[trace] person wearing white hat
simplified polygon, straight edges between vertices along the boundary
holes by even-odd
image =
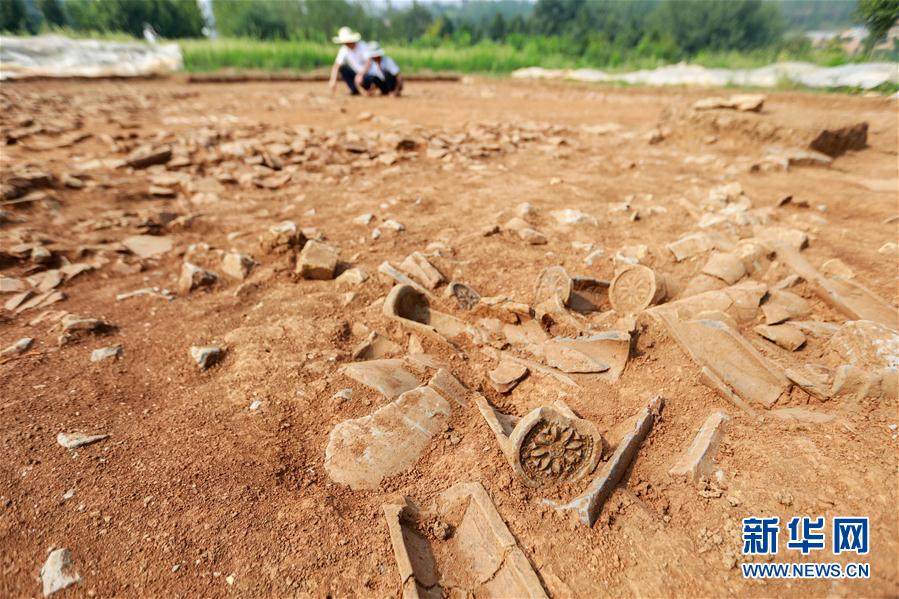
[[[384,51],[377,42],[370,42],[367,46],[367,59],[361,71],[356,74],[355,82],[356,86],[365,89],[369,95],[373,95],[378,90],[384,95],[391,94],[397,97],[401,94],[404,82],[398,66]]]
[[[333,42],[341,45],[331,70],[329,84],[332,94],[336,88],[338,74],[345,81],[352,95],[360,95],[355,82],[356,74],[365,72],[363,69],[367,59],[367,46],[361,39],[361,35],[348,27],[340,27],[337,36],[331,38]]]

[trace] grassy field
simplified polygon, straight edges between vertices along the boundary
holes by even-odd
[[[247,39],[221,39],[216,41],[198,40],[183,40],[179,42],[183,53],[185,69],[191,72],[206,72],[227,68],[271,71],[294,70],[306,71],[331,66],[338,48],[334,45],[305,41],[263,41]],[[573,61],[560,54],[539,56],[532,52],[519,51],[512,47],[491,44],[460,48],[448,47],[433,48],[387,47],[388,54],[395,59],[405,72],[507,73],[528,66],[542,66],[548,68],[564,68],[573,66]]]
[[[466,47],[442,46],[438,48],[386,46],[387,53],[395,59],[406,73],[440,72],[504,74],[524,67],[537,66],[547,68],[598,68],[612,72],[655,68],[668,63],[661,58],[636,56],[618,57],[610,64],[602,64],[587,57],[577,58],[534,45],[518,48],[490,43],[482,43]],[[247,69],[267,71],[306,71],[329,67],[336,53],[336,47],[331,44],[307,41],[264,41],[248,39],[220,39],[215,41],[205,40],[183,40],[179,42],[183,53],[185,69],[190,72],[208,72],[223,69]],[[701,53],[689,61],[706,67],[737,68],[753,68],[788,60],[800,60],[822,65],[832,66],[853,61],[841,52],[821,50],[795,55],[773,49],[747,53],[729,52]]]

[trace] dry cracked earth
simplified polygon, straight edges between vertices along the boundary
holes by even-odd
[[[894,596],[899,590],[897,499],[897,117],[895,99],[797,93],[731,97],[731,90],[666,90],[472,79],[411,85],[404,99],[354,99],[308,83],[191,84],[175,80],[4,83],[0,90],[2,145],[0,225],[0,440],[0,595],[7,597],[203,596],[298,597]],[[743,579],[739,564],[766,559],[741,555],[743,517],[870,516],[870,579],[760,581]],[[792,557],[784,550],[773,561],[853,561],[853,555]]]

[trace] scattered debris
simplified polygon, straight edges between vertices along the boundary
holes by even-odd
[[[604,504],[634,459],[640,446],[652,427],[654,418],[660,414],[664,401],[660,396],[656,396],[638,415],[633,431],[629,433],[618,443],[616,451],[607,462],[601,473],[593,480],[585,492],[570,502],[563,504],[544,499],[545,503],[560,511],[571,511],[582,524],[592,527],[596,521]]]
[[[384,504],[383,509],[399,573],[403,597],[483,597],[487,598],[514,597],[525,599],[544,599],[548,596],[530,563],[519,547],[483,486],[477,482],[457,484],[438,496],[435,514],[425,513],[406,498]],[[425,532],[425,522],[435,519],[443,524],[435,529],[451,531],[437,534]]]
[[[0,351],[0,356],[10,356],[20,354],[28,350],[33,343],[34,339],[29,337],[23,337],[9,346]]]
[[[650,268],[640,265],[631,265],[620,270],[612,280],[609,289],[609,299],[613,308],[618,312],[624,314],[635,314],[640,312],[664,298],[667,293],[665,282]]]
[[[70,550],[65,548],[51,550],[41,570],[42,592],[45,598],[55,593],[81,581],[81,577],[74,569]]]
[[[129,292],[118,294],[116,296],[116,301],[122,301],[128,299],[147,295],[159,297],[168,301],[174,300],[174,296],[166,289],[161,289],[158,287],[151,287],[147,288],[144,288]]]
[[[304,246],[298,258],[296,271],[302,278],[311,279],[329,280],[334,278],[339,252],[335,247],[309,239]]]
[[[514,389],[523,378],[527,375],[528,371],[527,367],[519,363],[515,363],[507,360],[501,360],[497,368],[489,372],[489,376],[491,384],[496,391],[500,393],[507,393]]]
[[[714,459],[723,431],[724,426],[730,418],[726,413],[719,411],[711,413],[705,421],[688,449],[680,458],[670,472],[671,476],[682,476],[687,478],[695,484],[702,477],[711,475],[714,469]]]
[[[192,346],[189,350],[190,356],[196,363],[201,371],[204,371],[215,364],[219,362],[224,358],[225,350],[217,346]]]
[[[213,286],[218,279],[218,275],[216,273],[209,271],[189,262],[183,262],[181,273],[179,280],[179,290],[183,293],[188,293],[199,288]]]
[[[90,357],[90,362],[98,362],[110,359],[117,359],[123,355],[123,349],[122,345],[104,347],[93,350]]]
[[[356,490],[376,488],[384,478],[406,470],[418,460],[419,455],[436,433],[443,430],[450,413],[450,404],[438,393],[428,386],[420,386],[403,393],[398,398],[367,416],[355,419],[346,420],[336,425],[329,435],[325,455],[325,468],[332,480]]]
[[[56,438],[58,444],[67,449],[76,449],[102,441],[110,437],[108,434],[88,435],[79,432],[65,433],[60,432]]]

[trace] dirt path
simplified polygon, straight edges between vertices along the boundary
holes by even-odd
[[[596,426],[612,450],[653,395],[663,395],[667,405],[593,528],[584,527],[539,502],[543,497],[572,498],[593,478],[555,488],[529,488],[516,476],[475,406],[455,407],[412,466],[363,491],[332,482],[324,463],[329,434],[340,421],[367,416],[391,400],[340,373],[372,330],[407,350],[410,331],[382,315],[382,302],[394,283],[377,272],[385,260],[397,267],[413,251],[425,252],[448,280],[465,282],[481,294],[533,304],[535,279],[547,266],[562,265],[569,274],[610,281],[626,253],[667,278],[671,300],[689,295],[690,283],[726,287],[699,277],[710,253],[676,262],[666,245],[691,232],[715,235],[721,248],[783,226],[808,235],[804,257],[816,268],[837,257],[853,271],[855,280],[895,307],[897,262],[895,223],[898,189],[896,104],[888,99],[790,93],[769,93],[762,113],[691,113],[692,102],[723,90],[665,90],[479,80],[414,85],[402,100],[333,97],[319,84],[189,85],[175,81],[4,84],[0,92],[3,183],[27,164],[56,176],[54,187],[23,191],[28,201],[3,207],[0,229],[0,275],[24,281],[70,263],[93,267],[58,286],[65,299],[26,310],[0,312],[0,347],[30,336],[34,344],[24,353],[0,357],[0,596],[40,596],[40,570],[50,547],[68,547],[81,581],[56,596],[398,596],[401,583],[381,505],[404,495],[425,506],[454,483],[480,481],[550,596],[885,596],[899,592],[897,396],[815,398],[795,385],[752,419],[702,382],[699,367],[656,319],[639,315],[627,369],[614,384],[590,374],[572,374],[578,389],[533,371],[507,395],[493,390],[487,373],[497,366],[494,344],[457,339],[457,352],[426,338],[423,349],[498,409],[518,416],[559,399]],[[870,580],[747,582],[740,573],[742,517],[870,516]],[[260,246],[271,227],[287,220],[340,250],[340,268],[359,267],[370,275],[363,284],[301,279],[294,274],[295,248]],[[803,149],[816,130],[867,121],[868,148],[838,156],[829,167],[795,166],[786,171],[762,157]],[[692,485],[668,473],[714,409],[732,416],[714,459],[721,474]],[[752,318],[736,324],[742,337],[780,371],[815,362],[837,369],[829,332],[810,334],[799,352],[783,350],[753,332],[766,319],[755,305]],[[557,315],[549,336],[621,327],[606,298],[599,313]],[[807,301],[806,320],[841,325],[849,319],[801,279],[788,290]],[[741,280],[763,283],[769,291],[792,272],[768,247]],[[173,146],[169,167],[115,168],[135,148]],[[143,259],[120,247],[121,240],[140,233],[168,237],[172,250]],[[104,320],[115,328],[104,335],[76,333],[59,345],[65,314]],[[214,285],[184,293],[177,284],[184,260],[220,274]],[[438,288],[433,305],[475,327],[495,326],[497,314],[465,312]],[[223,274],[222,253],[233,248],[258,262],[244,281]],[[700,228],[721,206],[706,206],[711,189],[736,181],[744,194],[725,200],[724,218]],[[191,345],[224,347],[224,360],[202,372],[188,354]],[[108,433],[108,439],[73,450],[59,446],[58,432]],[[815,425],[776,418],[769,412],[800,407],[827,420]],[[153,286],[173,290],[175,300],[145,296],[116,301],[116,295]],[[533,246],[506,225],[517,216],[547,240]],[[784,557],[785,526],[778,561],[852,561],[852,556]],[[121,358],[91,362],[92,350],[119,344]],[[580,212],[581,223],[562,223],[553,212],[568,209]],[[84,183],[80,190],[61,183],[67,173]],[[173,191],[170,198],[150,195],[153,184]],[[353,221],[366,212],[375,216],[367,225]],[[513,344],[505,349],[536,361]],[[333,398],[349,387],[351,400]]]

